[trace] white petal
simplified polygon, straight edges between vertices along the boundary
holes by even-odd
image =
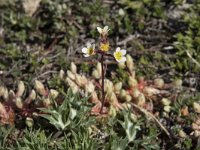
[[[95,49],[95,44],[92,44],[92,48]]]
[[[98,27],[97,28],[98,31],[101,35],[102,31],[102,28]]]
[[[121,50],[121,52],[124,56],[126,54],[126,50],[122,49],[124,50]]]
[[[108,32],[108,26],[105,26],[103,30],[104,32]]]
[[[87,43],[87,48],[90,48],[91,47],[91,43]]]
[[[82,53],[87,53],[87,48],[85,47],[83,48],[82,49]]]
[[[120,51],[120,47],[117,47],[116,52]]]
[[[126,61],[126,57],[121,57],[123,58],[119,61],[121,62],[125,62]]]
[[[84,54],[84,57],[89,57],[91,55],[87,54]]]

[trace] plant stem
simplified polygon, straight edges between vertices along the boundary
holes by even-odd
[[[102,82],[101,86],[102,94],[102,101],[101,102],[102,106],[101,104],[100,114],[104,112],[101,111],[103,111],[104,103],[105,103],[105,99],[104,86],[104,62],[103,64],[104,60],[104,54],[101,54],[101,61],[102,75],[101,74]]]

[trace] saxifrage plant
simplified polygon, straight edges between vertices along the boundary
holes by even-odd
[[[100,42],[99,40],[100,45],[98,49],[95,48],[95,44],[92,44],[88,43],[87,46],[82,49],[83,54],[84,52],[84,57],[88,57],[93,55],[98,54],[100,55],[101,69],[101,79],[102,79],[101,83],[101,87],[102,97],[101,104],[100,113],[103,113],[103,109],[105,101],[104,84],[104,79],[106,70],[105,69],[104,62],[106,58],[107,55],[107,57],[116,58],[114,59],[118,62],[124,62],[126,61],[126,57],[123,55],[126,55],[126,50],[122,49],[121,51],[120,47],[117,47],[116,50],[113,55],[107,52],[111,51],[110,50],[110,46],[108,38],[108,31],[110,30],[107,25],[103,28],[97,27],[97,29],[100,35]]]

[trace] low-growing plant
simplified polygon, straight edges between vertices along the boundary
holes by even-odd
[[[44,130],[30,130],[30,132],[28,129],[24,130],[24,136],[20,139],[17,140],[16,143],[15,149],[18,150],[39,150],[39,149],[41,150],[56,149],[56,147],[54,141],[51,140],[51,135],[48,136],[46,135]]]
[[[61,105],[57,104],[57,103],[55,100],[52,108],[38,108],[44,113],[39,116],[41,116],[49,121],[49,123],[53,125],[58,130],[65,130],[70,131],[70,129],[78,130],[79,129],[82,127],[82,128],[87,127],[94,121],[92,117],[88,117],[90,116],[90,108],[91,107],[87,106],[87,102],[88,98],[87,97],[83,98],[79,98],[81,97],[77,95],[79,94],[73,94],[71,90],[67,90],[69,91],[66,93],[64,93],[65,97],[65,98]]]

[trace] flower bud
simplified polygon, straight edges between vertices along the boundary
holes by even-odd
[[[42,102],[44,106],[48,108],[51,104],[51,100],[49,98],[45,98]]]
[[[145,81],[145,77],[143,76],[139,76],[138,78],[138,82],[141,83]],[[134,74],[134,76],[135,76],[135,75]]]
[[[127,56],[126,54],[126,65],[128,68],[131,73],[134,69],[134,65],[132,57],[128,54]]]
[[[34,122],[32,118],[28,117],[27,117],[25,121],[26,125],[30,128],[34,125]]]
[[[89,125],[88,130],[89,135],[91,135],[93,133],[93,129],[91,125],[90,127]]]
[[[127,93],[123,88],[120,92],[120,98],[122,98],[123,99],[124,98],[125,100],[125,98],[127,94]]]
[[[101,75],[101,73],[100,75],[96,69],[92,71],[92,76],[96,79],[100,79]]]
[[[17,97],[21,97],[23,94],[25,90],[25,86],[23,81],[20,81],[18,84],[18,90],[16,95]]]
[[[170,112],[171,110],[171,106],[164,106],[164,111],[166,112]]]
[[[194,133],[195,138],[196,137],[200,137],[200,131],[199,130],[195,130]]]
[[[119,62],[118,65],[119,68],[124,69],[126,67],[125,62]]]
[[[5,91],[5,87],[4,86],[0,86],[0,97],[3,96]]]
[[[127,103],[123,103],[122,106],[125,110],[130,110],[131,108],[131,104]]]
[[[127,94],[125,97],[126,102],[130,102],[132,99],[132,97],[131,96]]]
[[[35,100],[36,96],[36,94],[35,90],[32,90],[29,96],[29,97],[31,100]]]
[[[68,70],[67,73],[67,75],[70,79],[75,80],[76,78],[75,74]]]
[[[192,123],[192,129],[195,130],[200,130],[200,126],[195,123]]]
[[[59,93],[59,92],[53,89],[50,89],[49,98],[56,99]]]
[[[131,95],[135,98],[139,97],[141,93],[137,88],[134,88],[132,91]]]
[[[101,77],[102,71],[101,63],[99,61],[97,64],[97,68],[96,66],[99,76],[100,75]]]
[[[75,62],[71,62],[70,69],[72,73],[76,74],[77,72],[77,68],[75,64],[73,63]]]
[[[151,96],[159,94],[161,92],[159,90],[152,87],[145,87],[143,90],[143,91],[147,96]]]
[[[82,87],[86,86],[84,85],[88,83],[86,82],[88,82],[86,77],[82,75],[82,76],[78,74],[75,75],[75,80],[78,86]]]
[[[169,106],[171,102],[170,100],[166,98],[162,98],[162,100],[161,101],[164,106]]]
[[[34,117],[38,117],[40,115],[36,112],[33,112],[32,115]]]
[[[91,96],[89,100],[90,102],[95,104],[99,103],[99,101],[96,91],[95,91],[91,93]]]
[[[200,126],[200,118],[199,118],[195,121],[196,123],[196,124]]]
[[[200,104],[196,102],[193,102],[193,108],[196,113],[200,113]]]
[[[161,78],[156,78],[158,79],[154,79],[154,85],[158,88],[162,88],[164,85],[164,80]]]
[[[35,101],[36,95],[36,94],[35,90],[32,90],[29,95],[28,98],[23,102],[26,104],[30,104],[34,99]]]
[[[68,77],[66,77],[66,81],[70,87],[77,86],[74,81],[70,80],[72,79]]]
[[[85,85],[85,91],[88,93],[93,93],[95,91],[95,87],[93,83],[90,81]]]
[[[136,87],[138,83],[137,81],[133,76],[129,76],[129,78],[128,83],[130,87]]]
[[[130,117],[133,122],[137,122],[138,118],[137,115],[136,115],[132,113],[131,113]]]
[[[37,92],[41,95],[45,96],[46,95],[46,91],[43,84],[39,81],[37,80],[35,80],[35,87]]]
[[[124,10],[122,8],[118,10],[120,11],[118,12],[120,16],[124,16],[125,14]]]
[[[79,91],[79,87],[73,82],[75,81],[73,81],[69,78],[67,76],[66,81],[69,85],[72,90],[73,94],[77,93]]]
[[[114,89],[117,93],[118,92],[122,89],[122,82],[119,82],[114,85]]]
[[[114,89],[113,84],[110,80],[106,79],[104,81],[104,90],[109,96],[113,91]]]
[[[116,109],[112,106],[114,105],[110,105],[109,112],[108,112],[110,116],[115,117],[117,113]]]
[[[5,86],[3,96],[4,100],[7,100],[9,96],[8,90]]]
[[[64,79],[65,72],[62,70],[60,70],[59,74],[59,78],[62,79]]]
[[[112,104],[118,102],[118,100],[114,92],[113,91],[110,95],[109,100]]]
[[[136,98],[136,104],[139,106],[144,106],[144,105],[146,101],[145,97],[143,93],[139,93],[141,94]]]
[[[110,95],[110,99],[109,100],[111,104],[112,105],[116,108],[119,109],[117,108],[121,108],[121,107],[116,96],[114,92],[113,91]]]
[[[80,88],[77,86],[73,86],[72,88],[71,86],[72,92],[74,94],[78,93]]]
[[[21,98],[17,97],[15,100],[15,104],[17,108],[22,109],[23,107],[23,103]]]
[[[162,113],[163,117],[168,118],[169,118],[169,114],[167,112],[163,111]]]

